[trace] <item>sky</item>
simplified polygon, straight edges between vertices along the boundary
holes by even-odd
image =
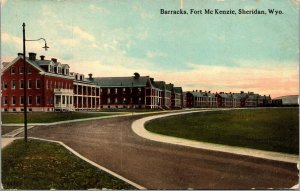
[[[298,13],[298,0],[193,0],[182,0],[183,4],[178,0],[71,0],[1,0],[1,62],[11,62],[16,56],[18,52],[22,52],[22,23],[26,22],[26,39],[32,39],[45,38],[49,47],[48,51],[42,50],[43,42],[26,42],[27,52],[36,52],[38,57],[44,54],[46,59],[57,58],[59,62],[70,65],[71,71],[86,74],[92,73],[94,77],[121,76],[132,76],[135,71],[144,76],[150,76],[157,80],[162,80],[182,87],[184,91],[197,90],[205,90],[215,92],[255,92],[264,95],[270,95],[274,98],[283,95],[294,95],[299,93],[299,49],[298,30],[299,26]],[[225,10],[252,9],[266,10],[271,9],[281,10],[283,15],[191,15],[168,15],[160,14],[160,9],[179,10],[182,5],[184,10],[217,9]]]

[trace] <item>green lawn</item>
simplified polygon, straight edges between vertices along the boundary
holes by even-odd
[[[244,147],[280,152],[295,154],[299,154],[299,107],[295,108],[277,108],[255,109],[224,111],[217,111],[173,116],[159,119],[146,123],[145,128],[150,131],[161,134],[189,139],[206,142],[221,144]]]
[[[33,113],[28,113],[28,123],[48,123],[53,122],[70,120],[88,118],[106,116],[113,115],[117,115],[114,113],[100,113],[102,112],[97,113],[93,113],[73,112],[31,112]],[[8,113],[2,112],[2,121],[4,124],[13,123],[23,123],[24,115],[23,113]]]
[[[109,174],[91,165],[75,156],[62,146],[58,144],[34,140],[29,140],[26,145],[22,140],[18,140],[13,143],[2,150],[2,182],[5,189],[28,189],[32,190],[37,189],[41,190],[44,189],[62,189],[66,190],[79,189],[85,189],[95,188],[100,189],[104,188],[111,189],[137,189],[121,180],[116,178]]]

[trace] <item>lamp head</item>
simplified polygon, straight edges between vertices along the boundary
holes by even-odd
[[[49,47],[46,45],[48,44],[46,42],[44,47],[41,47],[45,49],[46,52],[47,50]]]

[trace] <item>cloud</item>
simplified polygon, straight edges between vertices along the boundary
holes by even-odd
[[[298,4],[299,2],[299,0],[291,0],[294,4]]]
[[[79,37],[80,38],[84,40],[87,40],[92,42],[95,41],[95,37],[91,34],[84,30],[78,26],[73,26],[72,29],[73,33]]]
[[[154,51],[147,51],[146,53],[146,57],[149,58],[164,57],[168,56],[167,55],[166,53]]]
[[[2,8],[7,2],[7,0],[0,0],[1,6]]]
[[[110,12],[106,9],[102,7],[94,5],[95,4],[91,4],[89,7],[89,10],[93,13],[101,13],[106,14]]]
[[[22,44],[22,38],[15,36],[5,32],[2,32],[1,35],[1,39],[3,43],[14,44],[16,46],[21,46]]]

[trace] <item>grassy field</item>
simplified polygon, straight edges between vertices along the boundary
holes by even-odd
[[[145,124],[145,128],[150,131],[161,134],[189,139],[194,140],[213,143],[244,147],[280,152],[295,154],[299,154],[299,108],[268,108],[264,109],[254,109],[226,111],[218,111],[174,116],[158,119]]]
[[[81,189],[85,189],[83,190],[94,188],[100,189],[104,188],[111,189],[135,189],[134,187],[89,164],[75,156],[59,144],[44,142],[30,139],[26,145],[22,140],[18,140],[13,143],[2,150],[2,182],[5,189],[28,189],[32,190],[37,189],[41,190],[44,189],[62,189],[66,190]]]
[[[70,120],[97,117],[113,115],[117,115],[116,114],[112,113],[94,113],[74,112],[47,112],[49,113],[44,112],[40,112],[34,113],[28,113],[28,123],[48,123],[53,122]],[[4,124],[15,123],[23,123],[24,116],[23,113],[6,113],[2,112],[2,121]]]

